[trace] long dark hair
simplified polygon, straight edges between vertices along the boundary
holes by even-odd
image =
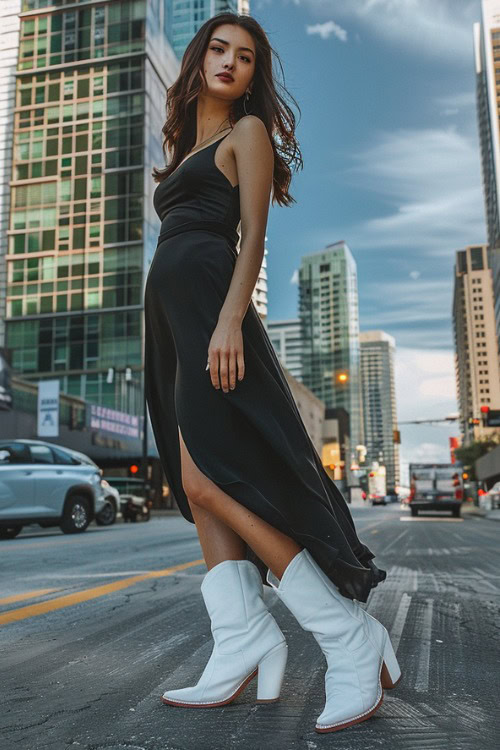
[[[171,162],[163,169],[154,168],[152,174],[157,183],[167,178],[193,149],[196,139],[196,100],[203,87],[203,59],[214,28],[224,24],[239,25],[251,34],[256,46],[256,62],[251,96],[246,105],[247,112],[260,118],[265,125],[271,141],[274,153],[274,167],[272,201],[284,206],[296,201],[288,191],[292,174],[290,165],[294,164],[295,171],[303,167],[302,157],[295,135],[296,120],[294,114],[277,90],[279,88],[291,98],[300,112],[300,108],[295,100],[273,76],[272,58],[273,54],[278,62],[284,81],[283,69],[279,57],[270,44],[266,34],[258,22],[252,16],[225,12],[213,16],[203,24],[188,45],[184,53],[178,78],[167,91],[166,113],[167,119],[162,129],[164,137],[163,150],[166,157],[167,149],[173,153]],[[229,115],[229,124],[233,127],[238,120],[245,115],[243,95],[233,102]]]

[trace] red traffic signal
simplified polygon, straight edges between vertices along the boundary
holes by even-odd
[[[489,412],[490,408],[488,405],[482,405],[480,408],[480,410],[481,412],[486,414]]]
[[[138,473],[139,471],[139,467],[136,465],[134,464],[129,467],[129,472],[134,475]]]

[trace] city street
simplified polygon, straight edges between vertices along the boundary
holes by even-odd
[[[336,733],[320,735],[313,728],[324,702],[324,659],[311,634],[303,632],[273,592],[265,587],[265,598],[288,639],[289,655],[280,701],[272,704],[255,704],[256,679],[230,705],[206,710],[164,706],[159,698],[167,688],[195,684],[212,650],[209,619],[199,589],[206,570],[194,527],[178,515],[156,516],[148,523],[96,527],[93,523],[83,535],[65,536],[57,530],[26,527],[17,539],[0,542],[2,581],[0,608],[1,715],[0,732],[2,750],[67,750],[214,750],[276,748],[287,750],[334,747],[338,750],[367,750],[378,747],[393,750],[469,750],[498,748],[499,690],[498,666],[500,581],[499,523],[466,513],[459,519],[437,514],[411,518],[408,510],[396,504],[384,507],[356,507],[352,509],[360,537],[377,554],[376,563],[387,570],[388,578],[373,591],[365,607],[388,628],[404,676],[395,690],[386,691],[382,707],[367,721]]]

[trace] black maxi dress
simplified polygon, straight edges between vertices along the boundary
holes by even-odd
[[[239,186],[233,186],[215,163],[216,148],[228,134],[188,156],[154,191],[154,207],[162,222],[158,243],[145,285],[145,388],[153,431],[165,476],[185,519],[195,523],[182,484],[178,424],[189,454],[199,469],[228,495],[309,550],[314,559],[345,597],[365,602],[371,590],[386,574],[371,562],[375,555],[358,539],[351,515],[343,495],[326,472],[305,427],[269,337],[252,301],[242,322],[245,369],[244,379],[226,393],[213,387],[207,365],[209,344],[228,290],[237,256],[238,226],[240,221]],[[258,565],[264,584],[267,567],[247,545],[247,558]]]

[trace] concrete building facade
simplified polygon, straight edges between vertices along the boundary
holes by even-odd
[[[500,352],[500,171],[500,0],[482,0],[481,6],[482,14],[481,22],[476,23],[473,28],[474,58],[476,81],[477,120],[480,141],[483,188],[490,259],[493,283],[496,344]]]
[[[489,265],[488,245],[467,246],[456,253],[455,276],[453,302],[453,320],[455,351],[455,368],[457,393],[460,415],[462,439],[465,444],[499,431],[497,427],[485,427],[482,423],[481,406],[494,410],[500,410],[500,371],[497,340],[495,334],[495,320],[493,298],[492,271]],[[479,420],[479,424],[471,423],[472,419]]]

